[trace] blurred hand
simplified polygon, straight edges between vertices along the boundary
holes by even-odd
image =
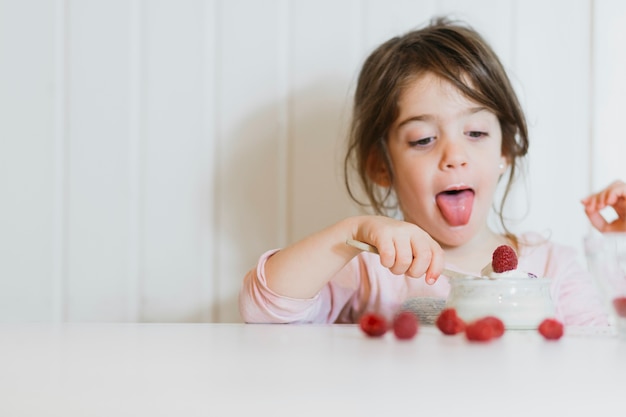
[[[608,232],[626,232],[626,183],[618,180],[614,182],[599,192],[591,195],[581,200],[584,207],[585,212],[591,223],[596,229],[603,233]],[[602,215],[600,211],[609,206],[614,209],[618,217],[609,223]]]

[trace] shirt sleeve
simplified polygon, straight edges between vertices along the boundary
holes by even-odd
[[[268,287],[265,272],[266,261],[279,249],[274,249],[261,255],[255,268],[246,273],[239,295],[239,309],[244,321],[248,323],[332,323],[343,320],[339,316],[345,316],[352,305],[359,298],[358,294],[361,287],[359,283],[361,279],[358,257],[354,259],[349,263],[317,294],[313,298],[301,299],[286,297],[276,293]]]

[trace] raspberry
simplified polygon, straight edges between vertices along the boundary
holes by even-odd
[[[479,320],[482,321],[490,325],[492,328],[494,332],[494,337],[496,338],[500,337],[504,334],[505,328],[504,324],[499,318],[492,316],[488,316]]]
[[[518,264],[518,259],[516,254],[512,247],[505,245],[501,245],[494,250],[492,257],[492,267],[494,272],[500,273],[516,269]]]
[[[555,319],[548,318],[542,321],[538,328],[539,333],[547,340],[556,340],[560,339],[563,335],[564,331],[562,323]]]
[[[436,321],[437,326],[441,332],[447,335],[453,335],[464,331],[466,326],[464,321],[458,316],[454,308],[447,308],[442,311],[438,317]]]
[[[383,336],[386,332],[388,328],[386,319],[381,315],[374,313],[367,313],[360,318],[359,324],[362,331],[371,337],[379,337]]]
[[[626,296],[621,296],[613,299],[613,305],[616,312],[620,317],[626,317]]]
[[[492,327],[488,323],[484,323],[479,321],[475,321],[467,325],[465,331],[466,338],[471,341],[487,341],[491,340],[494,336],[494,331]]]
[[[395,335],[398,339],[405,340],[411,339],[417,334],[419,326],[419,318],[413,313],[408,311],[404,311],[397,314],[393,322],[393,330]]]
[[[470,341],[478,341],[485,342],[495,338],[498,338],[502,336],[504,332],[504,326],[501,320],[493,316],[489,316],[477,320],[467,325],[465,331],[466,338]]]

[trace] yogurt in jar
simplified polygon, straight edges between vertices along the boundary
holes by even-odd
[[[450,286],[450,291],[446,304],[446,308],[455,308],[459,317],[468,322],[487,316],[495,316],[502,320],[507,329],[536,329],[544,319],[555,315],[555,309],[551,294],[552,278],[537,278],[533,275],[523,271],[512,270],[501,273],[492,272],[480,278],[449,278]]]

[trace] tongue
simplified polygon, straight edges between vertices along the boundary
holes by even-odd
[[[441,193],[437,195],[436,202],[440,211],[447,222],[452,226],[461,226],[467,224],[470,218],[473,204],[474,194],[471,190],[465,190],[457,193]]]

